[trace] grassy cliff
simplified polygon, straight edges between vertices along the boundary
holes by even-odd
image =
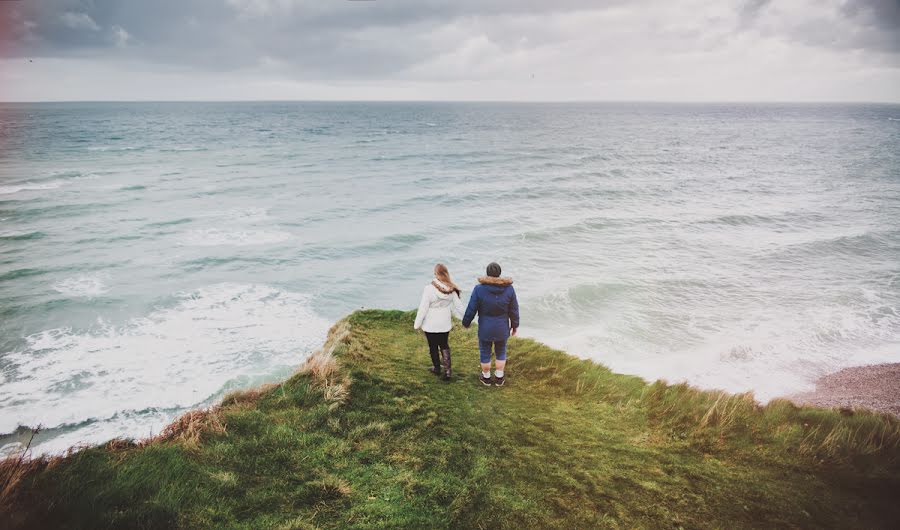
[[[396,311],[360,311],[335,325],[325,346],[296,375],[281,384],[230,395],[215,409],[186,415],[155,439],[136,442],[118,440],[62,458],[33,460],[17,467],[8,461],[0,469],[0,480],[13,484],[3,491],[0,527],[121,528],[389,528],[892,527],[900,526],[900,421],[872,413],[799,408],[780,400],[760,408],[750,396],[698,391],[686,385],[647,384],[525,339],[511,340],[507,386],[493,389],[478,384],[476,333],[456,328],[451,335],[457,377],[446,384],[425,370],[429,363],[423,338],[412,330],[413,314]]]

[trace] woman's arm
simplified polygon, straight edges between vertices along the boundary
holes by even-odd
[[[432,287],[429,285],[424,288],[418,309],[414,325],[414,329],[419,329],[422,325],[429,309],[430,305],[430,296]]]
[[[451,296],[451,310],[454,316],[460,319],[464,318],[463,317],[463,309],[459,293],[455,291]]]

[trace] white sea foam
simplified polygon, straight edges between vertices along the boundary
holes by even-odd
[[[679,331],[663,328],[663,324],[648,317],[612,315],[590,327],[580,326],[568,333],[560,330],[542,330],[536,333],[537,337],[556,347],[596,360],[619,372],[638,375],[650,380],[663,379],[673,382],[687,381],[700,387],[722,389],[732,392],[752,391],[762,401],[812,389],[817,377],[851,366],[897,361],[900,344],[897,339],[900,328],[900,313],[880,296],[869,292],[865,304],[849,308],[845,306],[824,306],[790,309],[765,306],[741,308],[741,314],[727,315],[721,320],[689,319],[690,323]],[[658,342],[656,333],[665,340]]]
[[[5,195],[18,193],[22,191],[38,191],[43,190],[56,189],[63,185],[64,181],[50,181],[52,182],[40,183],[27,182],[20,184],[5,186],[0,186],[0,195]]]
[[[45,182],[34,182],[30,181],[4,186],[0,186],[0,195],[7,195],[14,194],[25,191],[41,191],[57,189],[63,186],[70,185],[78,181],[85,180],[93,180],[99,178],[94,174],[84,174],[77,173],[73,174],[63,174],[59,177]]]
[[[8,458],[9,457],[19,455],[25,450],[25,444],[18,442],[11,442],[0,446],[0,459]]]
[[[0,387],[0,432],[9,433],[21,425],[52,427],[73,426],[73,430],[37,447],[37,451],[59,450],[79,441],[97,442],[116,436],[145,436],[160,429],[177,411],[202,403],[222,390],[224,384],[240,377],[264,377],[280,367],[298,366],[306,354],[321,343],[330,324],[313,313],[307,296],[260,285],[218,284],[179,295],[176,304],[116,326],[102,321],[92,330],[51,329],[27,337],[24,349],[2,354],[15,378]]]
[[[81,275],[68,278],[58,283],[53,286],[54,290],[62,294],[72,297],[78,297],[91,298],[99,296],[108,292],[108,288],[103,280],[104,276],[97,274],[91,275]]]
[[[189,231],[182,235],[181,244],[189,246],[246,246],[263,245],[279,243],[290,239],[291,235],[287,232],[279,231],[251,230],[225,231],[217,229],[198,229]]]

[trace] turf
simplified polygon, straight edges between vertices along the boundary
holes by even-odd
[[[187,415],[156,439],[136,442],[118,440],[62,458],[34,460],[16,468],[15,484],[4,493],[0,527],[107,528],[752,528],[796,527],[897,528],[900,524],[900,423],[896,418],[865,412],[800,408],[781,400],[760,407],[751,396],[699,391],[686,385],[649,384],[525,339],[511,339],[506,387],[484,387],[479,383],[476,333],[456,326],[450,335],[456,376],[444,383],[426,370],[429,364],[424,338],[412,330],[413,313],[371,310],[354,313],[333,327],[328,343],[294,376],[281,384],[231,395],[213,410]],[[9,461],[0,468],[0,479],[15,468]]]

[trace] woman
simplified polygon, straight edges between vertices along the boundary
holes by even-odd
[[[487,267],[486,276],[478,278],[479,284],[473,290],[462,323],[464,327],[469,328],[477,312],[479,318],[478,329],[480,356],[482,374],[480,380],[485,386],[503,386],[505,382],[506,346],[510,335],[515,336],[519,325],[519,308],[512,279],[501,277],[501,269],[498,263],[490,263]],[[492,348],[496,361],[493,381],[490,373]]]
[[[451,279],[447,267],[439,262],[434,268],[435,277],[424,289],[418,309],[413,329],[422,329],[425,333],[433,366],[430,371],[437,375],[443,374],[443,380],[448,380],[452,377],[451,364],[451,354],[448,342],[449,332],[452,326],[451,313],[462,318],[462,306],[460,298],[460,291]]]

